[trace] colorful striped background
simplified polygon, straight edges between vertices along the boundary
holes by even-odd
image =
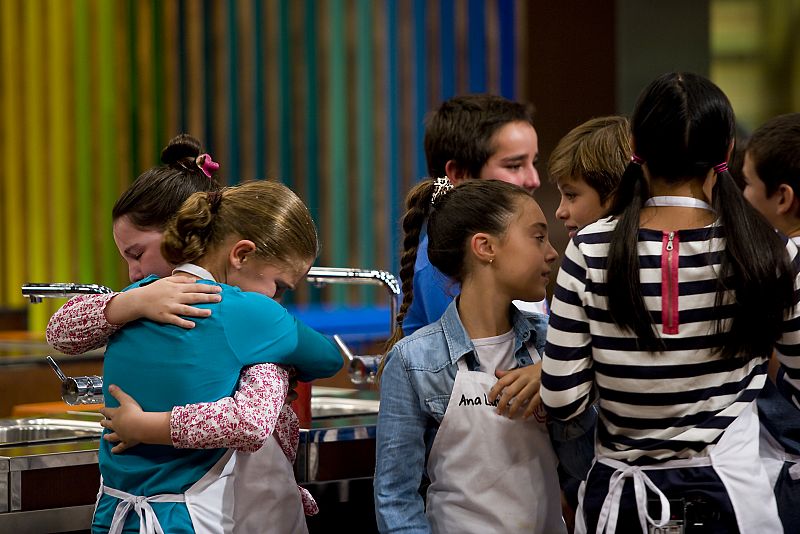
[[[101,283],[116,288],[126,285],[126,271],[111,238],[110,210],[116,198],[142,170],[157,163],[161,147],[175,134],[184,130],[202,139],[229,183],[274,176],[295,189],[307,202],[319,225],[324,247],[318,265],[398,270],[399,221],[404,193],[425,171],[422,137],[425,113],[453,94],[488,91],[512,98],[519,94],[523,29],[518,26],[525,0],[168,0],[1,0],[0,5],[0,207],[0,307],[25,307],[18,288],[26,281],[69,281]],[[371,303],[381,293],[339,286],[322,293],[312,288],[301,291],[296,300]],[[29,328],[39,332],[60,301],[30,307]]]

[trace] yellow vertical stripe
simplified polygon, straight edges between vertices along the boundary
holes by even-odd
[[[69,207],[73,202],[70,184],[72,164],[69,154],[70,138],[68,116],[69,104],[67,87],[68,69],[67,31],[69,16],[69,4],[60,0],[47,0],[46,20],[47,42],[47,63],[50,86],[60,89],[49,91],[48,136],[50,158],[49,166],[51,216],[49,220],[49,231],[52,256],[52,280],[61,281],[68,281],[72,279],[70,264],[70,245],[73,241]]]
[[[21,73],[22,58],[19,53],[22,38],[19,25],[20,9],[18,0],[2,0],[0,4],[0,19],[2,23],[0,33],[2,56],[0,60],[4,75],[0,76],[3,89],[2,108],[3,129],[6,133],[0,146],[0,154],[2,154],[3,171],[0,175],[2,182],[2,227],[4,248],[0,260],[3,264],[2,296],[5,305],[24,306],[19,288],[24,282],[25,262],[22,225],[23,217],[23,162],[21,158],[23,145],[18,126],[25,123],[22,113],[20,77],[14,73]]]
[[[24,137],[25,141],[24,152],[26,193],[25,198],[25,216],[26,250],[28,261],[28,274],[32,281],[45,281],[49,278],[46,259],[46,245],[48,241],[46,224],[47,202],[47,191],[45,186],[46,162],[46,146],[44,141],[49,136],[44,123],[45,112],[44,97],[45,80],[43,63],[44,55],[43,42],[45,41],[40,21],[44,6],[42,0],[28,0],[23,3],[23,55],[24,59],[23,80]],[[43,331],[49,317],[46,306],[32,306],[29,311],[28,326],[31,331]]]

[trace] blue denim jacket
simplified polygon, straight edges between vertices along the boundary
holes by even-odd
[[[472,343],[460,320],[455,299],[446,309],[440,320],[425,327],[398,342],[389,353],[381,380],[381,397],[376,440],[377,457],[374,491],[377,521],[380,532],[431,532],[424,511],[424,503],[419,491],[430,450],[450,399],[460,358],[465,355],[469,370],[478,370],[480,363]],[[547,316],[518,311],[512,305],[512,322],[515,335],[515,359],[520,367],[534,363],[526,347],[533,347],[542,354],[546,338]],[[587,470],[591,460],[594,417],[588,424],[582,420],[559,427],[556,432],[560,439],[576,440],[582,443],[582,458],[576,458],[574,464],[585,465]],[[551,433],[556,454],[566,450]],[[580,429],[575,425],[586,425]]]

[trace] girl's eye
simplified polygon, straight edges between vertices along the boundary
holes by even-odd
[[[570,201],[575,199],[577,195],[573,193],[565,193],[565,197]]]
[[[513,164],[515,165],[509,165],[507,168],[514,171],[518,170],[522,168],[522,166],[518,164]]]

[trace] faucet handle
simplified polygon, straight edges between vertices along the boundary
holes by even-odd
[[[64,374],[58,365],[55,361],[51,356],[47,356],[46,359],[49,364],[56,374],[61,381],[63,383],[68,381],[68,377]]]
[[[89,376],[67,377],[52,357],[47,356],[46,359],[61,381],[61,396],[65,403],[70,405],[91,404],[102,404],[104,401],[103,390],[103,379],[99,376]]]
[[[340,336],[334,334],[333,339],[339,349],[349,361],[348,373],[350,377],[351,382],[355,384],[372,383],[376,381],[377,372],[381,361],[381,356],[365,355],[354,355],[351,350],[347,346]]]

